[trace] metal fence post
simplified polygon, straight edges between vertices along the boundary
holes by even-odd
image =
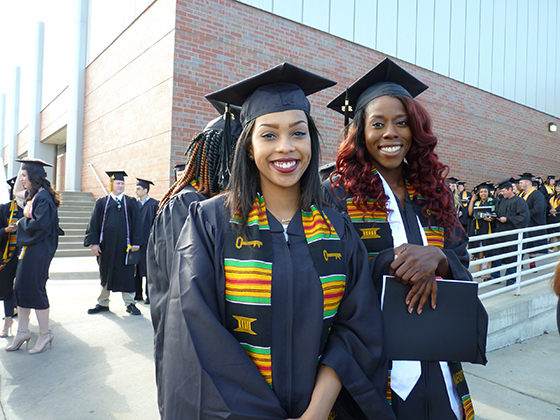
[[[516,271],[516,290],[515,295],[518,296],[520,295],[520,291],[521,283],[520,279],[521,277],[521,265],[523,256],[522,252],[523,246],[523,237],[524,233],[520,232],[518,234],[517,260]]]

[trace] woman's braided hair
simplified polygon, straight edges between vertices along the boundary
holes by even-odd
[[[233,150],[237,139],[232,134],[230,146],[223,144],[226,140],[222,130],[218,130],[208,129],[194,136],[189,145],[185,154],[187,157],[187,162],[185,170],[179,179],[175,182],[161,199],[159,208],[161,209],[170,198],[181,191],[184,187],[188,185],[194,180],[198,185],[197,192],[206,196],[211,197],[223,191],[226,187],[229,181],[232,156],[225,151],[229,150]]]

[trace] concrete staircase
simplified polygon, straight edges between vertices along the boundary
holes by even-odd
[[[62,203],[58,209],[59,221],[60,227],[65,231],[65,235],[59,237],[59,244],[55,257],[78,257],[91,256],[90,249],[83,246],[84,235],[94,207],[95,201],[92,194],[88,192],[73,192],[64,191],[60,192]]]

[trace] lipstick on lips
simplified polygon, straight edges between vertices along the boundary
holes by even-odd
[[[271,165],[278,171],[284,173],[289,173],[294,171],[298,166],[300,161],[298,159],[288,158],[280,158],[282,159],[277,159],[273,161],[271,161]]]

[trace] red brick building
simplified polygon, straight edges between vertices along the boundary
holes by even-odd
[[[174,165],[184,161],[183,154],[190,138],[217,114],[202,96],[208,93],[285,61],[290,62],[338,82],[337,86],[312,96],[312,113],[323,135],[323,162],[334,160],[344,118],[323,106],[357,78],[383,59],[385,55],[354,43],[232,0],[156,0],[86,69],[82,180],[82,190],[92,192],[96,198],[104,194],[91,167],[107,186],[106,170],[124,169],[132,176],[155,180],[152,196],[160,198],[172,182]],[[477,181],[496,180],[527,171],[543,175],[560,174],[560,134],[546,131],[548,122],[560,123],[557,118],[399,60],[394,60],[431,87],[418,98],[433,116],[435,133],[439,136],[438,153],[442,161],[451,167],[450,174],[467,181],[471,188]],[[63,92],[42,111],[41,136],[46,141],[63,136],[67,119]],[[19,136],[18,155],[25,153],[25,129]],[[58,157],[58,174],[63,173],[64,155]],[[57,176],[57,189],[63,189],[63,177]],[[127,193],[132,194],[132,181],[128,181]]]

